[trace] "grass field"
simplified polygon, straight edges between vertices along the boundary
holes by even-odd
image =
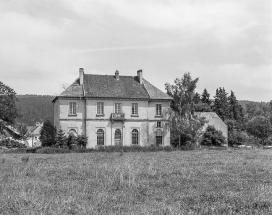
[[[272,150],[217,150],[129,153],[124,153],[122,157],[119,153],[108,153],[46,154],[0,154],[0,214],[111,214],[272,214]],[[29,161],[21,161],[24,156],[29,156]]]

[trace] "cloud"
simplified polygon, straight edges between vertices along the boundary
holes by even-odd
[[[214,91],[217,87],[222,86],[235,91],[238,98],[245,98],[257,100],[271,100],[271,95],[266,92],[272,91],[271,84],[269,85],[272,54],[271,1],[265,0],[261,4],[253,0],[216,0],[191,1],[141,0],[135,2],[122,0],[111,1],[105,0],[50,0],[46,1],[26,0],[17,1],[13,0],[2,0],[0,4],[1,35],[0,46],[1,81],[11,86],[19,93],[55,94],[62,83],[71,83],[78,76],[78,67],[84,67],[87,73],[108,74],[114,73],[115,69],[119,69],[120,73],[126,75],[135,75],[137,70],[141,68],[144,72],[144,77],[156,86],[163,90],[165,81],[170,82],[189,70],[195,78],[200,76],[199,89],[206,87]]]

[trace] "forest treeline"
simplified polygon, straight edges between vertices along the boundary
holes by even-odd
[[[46,95],[18,95],[16,96],[18,100],[17,102],[16,100],[16,106],[18,110],[20,117],[18,117],[17,121],[26,125],[31,126],[33,125],[33,119],[35,123],[36,122],[43,122],[49,119],[52,123],[53,121],[53,105],[52,101],[54,98],[54,96]]]

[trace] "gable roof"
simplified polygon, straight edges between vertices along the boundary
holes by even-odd
[[[195,116],[196,115],[199,117],[205,117],[209,122],[208,121],[208,125],[210,121],[211,122],[216,121],[222,125],[222,126],[227,127],[227,126],[221,118],[214,112],[195,112]]]
[[[140,84],[137,76],[119,76],[119,81],[112,75],[102,75],[84,74],[83,85],[79,85],[79,78],[74,83],[61,93],[59,97],[78,97],[101,98],[110,98],[133,99],[144,99],[148,100],[152,99],[163,100],[173,100],[168,95],[157,88],[144,79],[143,80],[143,84]],[[54,102],[58,97],[57,97],[52,101]]]

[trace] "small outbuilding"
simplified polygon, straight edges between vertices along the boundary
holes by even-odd
[[[206,130],[208,126],[214,126],[215,128],[216,129],[222,132],[223,136],[225,137],[227,142],[228,142],[228,128],[227,126],[219,116],[214,112],[195,112],[195,116],[196,114],[199,118],[204,117],[208,122],[204,125],[203,130],[204,131]]]

